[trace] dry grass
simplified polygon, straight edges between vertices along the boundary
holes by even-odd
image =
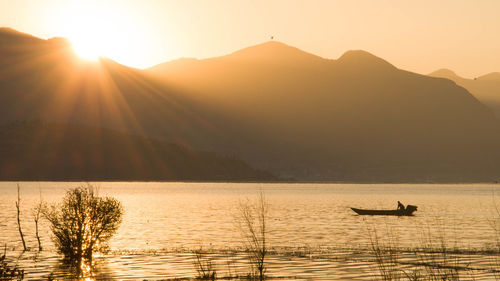
[[[240,203],[240,208],[239,217],[237,218],[238,226],[245,242],[245,247],[248,253],[251,266],[251,272],[248,277],[254,277],[264,281],[266,269],[267,270],[265,259],[268,252],[267,236],[268,234],[267,223],[269,212],[269,205],[262,191],[261,191],[258,198],[255,203],[249,200],[245,202]]]
[[[432,236],[428,232],[421,239],[418,246],[412,250],[402,249],[397,245],[397,240],[393,234],[389,232],[385,235],[388,241],[382,242],[375,230],[369,230],[370,235],[371,249],[374,256],[375,262],[380,279],[386,281],[413,280],[430,281],[457,281],[466,278],[474,280],[473,272],[468,266],[461,261],[458,254],[447,246],[445,236],[440,234],[438,237]]]
[[[197,275],[196,279],[205,280],[216,280],[217,278],[217,272],[215,267],[215,263],[212,260],[202,248],[200,248],[200,249],[193,252],[194,256],[194,259],[193,264],[198,275]]]
[[[0,280],[23,280],[24,278],[24,270],[17,267],[18,266],[13,266],[9,264],[6,260],[6,245],[4,248],[4,252],[0,257]]]

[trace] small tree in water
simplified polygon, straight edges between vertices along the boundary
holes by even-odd
[[[92,260],[92,255],[94,251],[103,251],[107,246],[107,242],[117,230],[122,219],[123,210],[120,202],[113,198],[98,196],[96,188],[90,185],[70,189],[66,194],[61,204],[53,205],[44,210],[44,216],[50,222],[50,226],[54,236],[54,241],[59,252],[64,255],[66,261],[76,266],[79,275],[84,260],[91,264]]]

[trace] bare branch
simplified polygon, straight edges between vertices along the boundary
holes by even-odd
[[[252,266],[252,274],[258,275],[260,280],[264,280],[266,270],[265,259],[267,252],[267,223],[269,207],[263,192],[261,190],[257,202],[250,202],[248,199],[245,203],[240,203],[240,210],[238,220],[238,226],[245,242],[245,246],[249,254],[249,258]]]
[[[39,222],[42,212],[43,207],[44,209],[44,204],[42,199],[41,190],[40,188],[39,193],[40,191],[40,197],[39,201],[32,211],[33,219],[35,223],[35,233],[38,243],[39,252],[43,250],[39,234]]]
[[[20,206],[21,202],[20,195],[20,186],[21,185],[17,184],[17,199],[16,203],[17,213],[17,218],[18,228],[21,238],[23,246],[23,250],[26,251],[27,249],[23,233],[21,228],[20,213]]]

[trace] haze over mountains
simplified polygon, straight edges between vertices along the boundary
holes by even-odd
[[[463,88],[446,79],[435,78],[400,70],[382,59],[363,51],[349,51],[336,60],[324,59],[278,42],[269,42],[241,50],[226,56],[202,60],[182,59],[161,64],[143,71],[129,68],[107,59],[102,59],[96,63],[82,62],[75,57],[64,39],[43,40],[12,31],[0,30],[0,123],[7,126],[35,120],[51,123],[55,122],[94,128],[104,128],[177,144],[193,151],[213,151],[219,158],[228,155],[233,159],[240,159],[251,165],[252,179],[270,180],[270,175],[253,170],[266,170],[280,177],[306,181],[361,181],[365,182],[400,181],[491,181],[500,179],[500,123],[490,110]],[[114,165],[112,160],[105,165]]]
[[[473,79],[469,79],[461,77],[455,74],[452,70],[446,69],[441,69],[436,71],[429,74],[429,76],[446,78],[452,80],[460,86],[464,87],[472,94],[491,109],[495,114],[496,116],[500,118],[500,72],[493,72]]]

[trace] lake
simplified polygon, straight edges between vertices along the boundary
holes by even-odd
[[[376,280],[378,272],[372,251],[374,236],[380,245],[395,245],[400,251],[402,260],[412,260],[411,254],[424,244],[452,250],[458,263],[465,266],[462,279],[492,280],[491,266],[497,258],[489,251],[497,246],[497,237],[494,226],[499,215],[495,206],[500,204],[500,184],[360,184],[218,183],[102,182],[96,184],[99,188],[99,194],[115,197],[124,205],[123,223],[110,242],[110,252],[97,257],[95,272],[97,280],[161,280],[179,278],[194,278],[197,274],[193,265],[193,251],[202,248],[214,262],[218,276],[245,275],[249,268],[241,234],[235,222],[241,202],[257,199],[259,192],[263,192],[270,206],[268,225],[268,241],[271,249],[268,259],[268,275],[285,280]],[[75,182],[20,182],[21,191],[22,225],[30,251],[23,253],[16,220],[17,182],[0,182],[0,245],[6,245],[8,259],[26,269],[28,280],[46,278],[50,273],[63,278],[67,273],[51,241],[50,231],[46,222],[41,224],[42,252],[38,253],[31,210],[41,196],[45,202],[58,202],[68,188],[86,184]],[[349,208],[396,209],[398,200],[406,204],[418,205],[418,210],[413,217],[358,216]],[[412,262],[403,264],[411,270]]]

